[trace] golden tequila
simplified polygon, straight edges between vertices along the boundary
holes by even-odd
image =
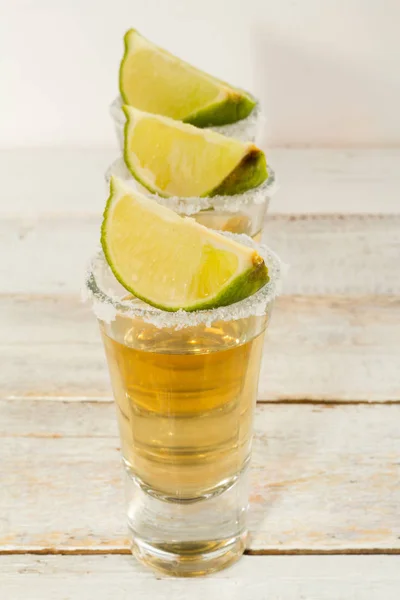
[[[146,489],[157,495],[177,499],[191,499],[206,495],[233,482],[247,463],[251,446],[253,410],[256,399],[259,368],[266,321],[266,317],[202,325],[178,330],[167,328],[159,329],[142,321],[118,317],[111,327],[102,325],[102,332],[117,409],[124,462],[130,471]]]

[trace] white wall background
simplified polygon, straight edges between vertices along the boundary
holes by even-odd
[[[200,67],[254,92],[263,99],[268,119],[266,138],[269,145],[318,146],[400,146],[400,0],[0,0],[0,147],[41,146],[88,146],[107,147],[115,145],[113,130],[107,113],[109,104],[117,92],[117,73],[122,51],[122,35],[127,28],[135,27],[152,40]]]

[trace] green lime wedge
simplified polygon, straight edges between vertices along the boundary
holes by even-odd
[[[269,280],[268,271],[263,259],[255,250],[200,225],[190,218],[183,218],[172,211],[127,186],[120,180],[113,177],[110,184],[110,195],[105,209],[102,227],[101,243],[107,260],[115,276],[128,291],[149,304],[167,311],[208,309],[233,304],[253,294]]]
[[[163,115],[193,124],[200,127],[224,125],[236,122],[247,117],[255,106],[254,100],[246,93],[208,75],[153,44],[132,28],[124,35],[125,51],[120,68],[120,93],[125,103],[145,111]]]
[[[198,128],[167,117],[144,112],[129,106],[123,106],[126,116],[124,158],[127,166],[135,178],[144,186],[151,191],[165,197],[172,196],[191,197],[238,194],[259,186],[268,176],[265,154],[252,143],[229,138],[215,132]]]

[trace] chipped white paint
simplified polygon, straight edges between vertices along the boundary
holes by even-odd
[[[257,407],[252,475],[249,549],[255,551],[325,551],[400,550],[400,524],[398,520],[400,463],[400,439],[398,432],[400,405],[355,405],[345,406],[261,404]],[[5,401],[1,403],[0,443],[2,457],[2,485],[0,489],[0,512],[2,519],[0,550],[16,550],[119,551],[128,549],[124,513],[118,438],[113,404],[86,402],[58,402],[42,400]]]
[[[377,401],[400,400],[400,355],[399,351],[400,329],[400,301],[393,297],[366,297],[350,299],[339,297],[280,297],[276,304],[266,339],[259,388],[259,399],[263,400],[364,401]],[[0,325],[3,340],[0,346],[0,397],[24,397],[111,398],[108,374],[96,321],[87,306],[82,305],[77,298],[68,296],[23,296],[0,296]]]
[[[399,556],[245,556],[237,563],[228,569],[205,578],[191,579],[173,579],[154,574],[145,569],[129,556],[110,556],[0,556],[0,573],[2,597],[7,600],[53,600],[58,597],[64,600],[90,599],[103,600],[127,600],[131,598],[162,600],[171,597],[175,600],[202,600],[206,597],[222,600],[366,600],[398,600],[400,585]]]

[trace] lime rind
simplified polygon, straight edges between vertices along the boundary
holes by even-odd
[[[223,101],[210,104],[183,119],[184,123],[188,123],[200,128],[215,127],[234,124],[249,117],[256,106],[256,102],[251,96],[244,92],[237,91],[236,93],[230,93]]]
[[[223,182],[208,195],[213,196],[230,196],[243,193],[258,187],[268,179],[268,170],[266,158],[263,152],[254,152],[248,154],[230,174],[222,181]]]

